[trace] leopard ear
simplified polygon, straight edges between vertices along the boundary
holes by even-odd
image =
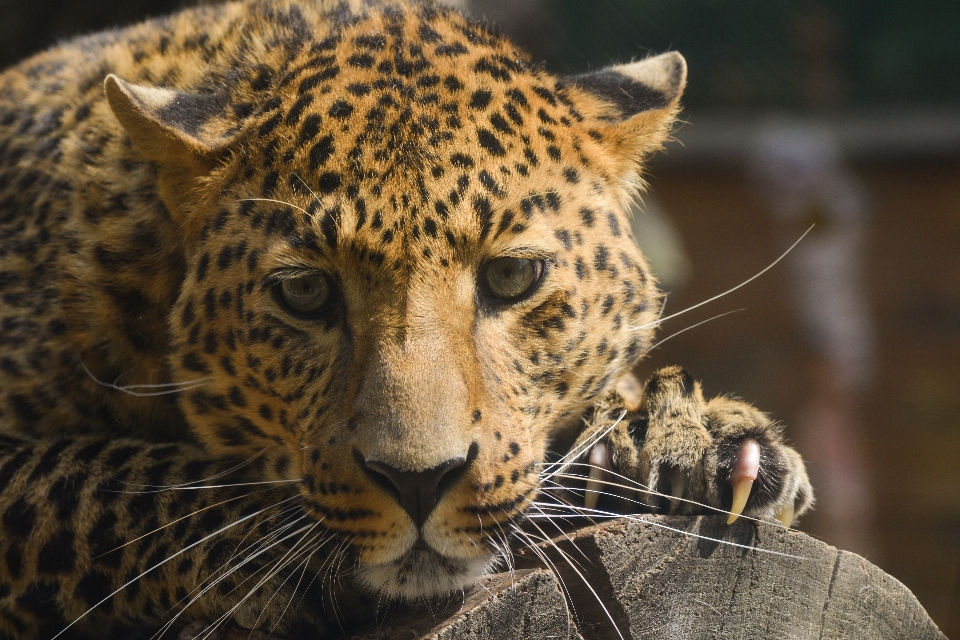
[[[608,156],[615,164],[615,171],[633,185],[639,184],[639,164],[646,155],[661,148],[671,129],[679,109],[679,101],[686,83],[687,67],[684,59],[678,52],[669,52],[635,62],[608,67],[596,72],[562,78],[561,84],[566,87],[573,87],[588,95],[586,118],[599,122],[598,132],[602,137],[602,143],[610,152]]]
[[[199,180],[208,175],[222,160],[225,154],[228,140],[224,137],[209,134],[205,125],[216,116],[222,113],[225,102],[222,97],[214,94],[191,94],[158,87],[127,83],[111,73],[105,80],[105,93],[111,109],[131,139],[135,149],[144,159],[154,163],[157,168],[159,194],[173,215],[183,221],[196,201]]]

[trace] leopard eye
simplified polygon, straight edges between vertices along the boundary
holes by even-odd
[[[331,287],[327,277],[321,274],[309,274],[285,279],[278,284],[278,293],[283,302],[293,311],[304,314],[314,314],[324,309],[332,299]]]
[[[540,280],[543,270],[543,261],[539,260],[515,257],[504,257],[489,261],[483,268],[482,278],[489,296],[502,301],[511,301],[520,298],[533,290]]]

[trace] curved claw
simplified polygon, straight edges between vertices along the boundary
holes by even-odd
[[[782,523],[785,528],[789,529],[792,523],[795,512],[794,504],[790,504],[785,506],[777,513],[776,518]]]
[[[668,515],[675,515],[681,504],[680,500],[683,496],[685,491],[687,479],[687,474],[683,469],[675,468],[671,471],[670,480],[671,484],[670,495],[671,495],[670,502],[671,503]]]
[[[584,495],[584,506],[588,509],[594,509],[603,490],[604,486],[603,481],[608,470],[612,470],[612,461],[608,446],[605,441],[599,441],[593,446],[589,458],[590,467]]]
[[[759,473],[760,452],[758,443],[752,439],[746,439],[740,445],[730,477],[730,481],[733,491],[733,500],[727,522],[728,526],[736,521],[745,508],[753,483]]]

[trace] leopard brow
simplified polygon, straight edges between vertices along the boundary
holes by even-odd
[[[298,266],[294,267],[285,267],[274,271],[264,276],[261,282],[262,286],[269,288],[270,287],[279,284],[288,279],[313,275],[327,275],[328,271],[317,267]]]

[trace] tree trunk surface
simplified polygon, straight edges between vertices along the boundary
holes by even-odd
[[[459,640],[504,639],[639,640],[758,639],[762,638],[832,640],[837,638],[947,640],[907,587],[864,559],[775,524],[740,521],[728,527],[720,517],[642,516],[585,528],[541,546],[516,553],[516,571],[493,575],[446,607],[392,610],[379,617],[367,632],[351,636],[354,640]]]

